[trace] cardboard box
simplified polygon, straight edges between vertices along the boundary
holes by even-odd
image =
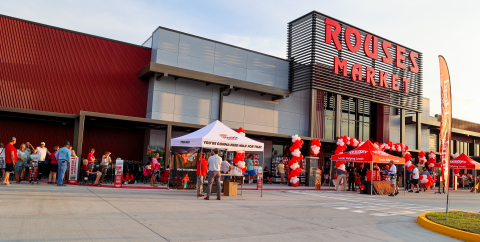
[[[237,186],[238,188],[237,182],[235,182],[229,179],[224,182],[224,195],[227,196],[237,196]]]

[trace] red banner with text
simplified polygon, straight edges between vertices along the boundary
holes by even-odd
[[[122,186],[123,168],[123,160],[119,159],[116,160],[115,168],[115,172],[114,187],[119,188],[123,187]]]
[[[445,184],[445,188],[448,193],[449,187],[449,171],[450,149],[452,114],[451,86],[450,81],[449,72],[447,64],[443,56],[439,56],[440,68],[441,95],[441,113],[440,136],[440,155],[442,166],[442,177]]]

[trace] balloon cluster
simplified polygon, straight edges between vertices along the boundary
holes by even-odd
[[[245,136],[245,132],[243,128],[241,126],[238,130],[237,128],[237,132],[242,135]]]
[[[411,153],[407,151],[404,153],[404,157],[406,162],[411,161]]]
[[[321,143],[319,139],[313,139],[311,142],[311,154],[315,156],[317,156],[318,155],[320,151]]]
[[[336,166],[338,170],[339,169],[345,171],[345,167],[346,163],[345,161],[339,161],[335,163],[335,168]]]
[[[460,155],[458,152],[454,154],[453,157],[455,159],[459,157]]]
[[[347,146],[351,146],[355,148],[360,146],[364,144],[365,143],[353,138],[349,138],[348,136],[342,136],[336,142],[337,146],[335,151],[334,152],[336,155],[341,154],[346,150]],[[392,151],[396,151],[404,153],[408,151],[409,147],[401,143],[394,144],[393,142],[382,143],[374,142],[373,145],[377,148],[383,151],[386,150]]]
[[[425,185],[425,187],[430,187],[432,186],[434,181],[433,180],[429,175],[420,175],[420,183]]]
[[[303,156],[300,151],[304,143],[298,135],[297,134],[293,136],[292,135],[292,140],[293,144],[290,148],[290,151],[292,155],[292,157],[289,161],[289,165],[291,169],[290,173],[288,174],[288,178],[293,186],[296,187],[299,185],[299,181],[298,177],[302,171],[298,163],[299,162],[303,160]]]
[[[245,151],[237,151],[235,157],[233,158],[233,162],[240,170],[245,171],[246,171],[247,168],[244,161],[245,155]]]
[[[425,155],[426,156],[424,152],[422,150],[418,155],[418,157],[420,165],[424,165],[424,164],[426,161]]]
[[[427,164],[429,168],[434,168],[436,163],[436,156],[434,152],[432,150],[428,155],[428,159]]]
[[[405,164],[405,168],[406,166],[407,170],[412,171],[413,170],[413,166],[411,160],[408,160]]]
[[[240,170],[245,171],[246,171],[247,168],[246,167],[244,159],[245,159],[245,151],[237,151],[235,157],[233,158],[233,162]],[[244,136],[245,136],[245,131],[241,127],[236,131],[240,134]]]
[[[453,170],[454,176],[459,176],[459,173],[460,169],[456,168],[454,169]]]

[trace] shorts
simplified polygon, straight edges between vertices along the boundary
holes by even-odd
[[[6,162],[5,167],[6,172],[13,172],[14,170],[14,168],[13,163],[7,163]]]
[[[25,169],[25,163],[21,162],[17,162],[15,168],[15,174],[20,174],[22,171],[23,170]]]
[[[281,173],[280,176],[282,179],[285,178],[285,173]]]
[[[247,171],[247,172],[249,176],[256,175],[256,174],[255,170],[251,170]]]
[[[411,184],[415,185],[419,185],[418,184],[419,179],[412,179],[411,182]]]
[[[96,180],[97,176],[97,174],[89,174],[88,179],[91,180]]]
[[[6,164],[4,159],[2,158],[0,158],[0,169],[5,169],[6,167],[5,166]]]
[[[394,185],[396,184],[396,179],[391,179],[391,184]]]
[[[50,163],[49,164],[49,171],[54,172],[58,172],[58,164]]]
[[[94,163],[88,163],[88,167],[89,169],[93,169],[94,167]]]

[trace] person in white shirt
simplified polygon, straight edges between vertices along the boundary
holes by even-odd
[[[208,200],[209,200],[211,193],[211,191],[213,180],[215,181],[217,188],[217,200],[221,200],[221,187],[220,182],[221,172],[220,174],[222,160],[218,155],[219,152],[217,148],[214,151],[214,155],[209,157],[208,162],[208,181],[207,196],[203,199]]]
[[[411,174],[412,179],[411,182],[411,190],[410,188],[409,192],[413,192],[413,187],[417,186],[417,191],[414,193],[419,193],[419,183],[418,185],[419,179],[419,172],[416,165],[414,163],[413,166],[414,168]]]
[[[399,194],[398,189],[396,176],[397,174],[397,170],[393,160],[390,160],[389,177],[390,175],[391,180],[391,184],[392,184],[394,188],[392,193],[388,196],[395,196]]]
[[[36,154],[39,156],[38,169],[38,180],[41,180],[43,172],[44,174],[44,171],[46,175],[45,169],[46,163],[45,165],[45,160],[48,154],[48,158],[49,156],[50,158],[51,154],[45,146],[45,142],[41,142],[40,145],[41,146],[38,146],[36,150],[37,150]]]
[[[221,164],[221,174],[228,174],[231,168],[231,165],[227,162],[229,161],[223,160]],[[225,175],[222,179],[223,182],[227,177]]]

